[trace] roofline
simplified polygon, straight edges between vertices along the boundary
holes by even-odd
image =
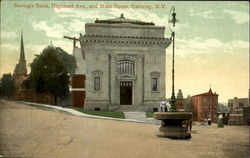
[[[218,96],[218,94],[213,94],[201,93],[203,94],[198,94],[190,97],[203,96],[209,96],[213,95],[214,96]]]
[[[124,23],[128,23],[140,25],[156,25],[152,22],[141,22],[137,21],[133,22],[132,21],[130,22],[118,21],[100,20],[96,19],[98,20],[95,20],[95,23],[104,23],[111,24]]]

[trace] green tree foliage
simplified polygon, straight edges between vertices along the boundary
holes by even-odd
[[[71,75],[73,75],[75,72],[76,64],[75,57],[71,55],[70,55],[62,49],[59,47],[54,48],[56,49],[57,54],[58,58],[63,64],[66,68],[68,73]]]
[[[228,110],[228,106],[223,104],[224,103],[218,103],[217,110],[223,112],[223,111],[227,111]]]
[[[68,96],[69,92],[69,75],[68,77],[69,72],[74,73],[75,64],[75,62],[74,57],[69,55],[64,51],[60,48],[50,47],[45,48],[40,55],[36,55],[36,57],[30,65],[31,69],[31,71],[28,78],[24,81],[23,86],[28,89],[34,89],[36,92],[50,94],[53,98],[54,96],[54,104],[56,104],[56,98],[59,97],[63,99],[64,98]],[[70,62],[71,60],[73,63],[72,65]],[[66,60],[69,59],[68,61]]]
[[[2,78],[1,79],[0,90],[1,90],[0,94],[1,92],[1,96],[8,97],[9,97],[13,94],[15,90],[15,86],[13,77],[10,73],[8,74],[3,74]]]

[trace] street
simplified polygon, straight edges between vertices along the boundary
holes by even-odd
[[[178,140],[156,137],[155,133],[158,129],[160,125],[127,122],[111,120],[106,120],[76,116],[63,112],[57,110],[44,108],[44,109],[4,100],[0,100],[0,154],[4,157],[54,157],[67,158],[71,157],[78,158],[144,158],[150,158],[154,157],[161,158],[241,158],[248,158],[249,154],[249,127],[244,126],[226,126],[223,128],[217,128],[215,124],[208,126],[194,125],[192,131],[192,138],[188,140]]]

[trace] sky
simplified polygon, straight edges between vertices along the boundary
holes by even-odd
[[[153,22],[158,26],[165,26],[165,38],[170,37],[170,31],[169,27],[174,30],[176,34],[175,49],[175,90],[176,94],[180,88],[185,98],[188,95],[194,95],[207,92],[211,86],[212,90],[219,94],[219,102],[225,102],[232,97],[244,98],[248,98],[249,80],[249,1],[206,1],[202,2],[196,1],[157,1],[155,2],[145,1],[71,1],[11,1],[1,0],[1,25],[0,68],[0,75],[7,73],[13,73],[15,66],[19,61],[21,30],[23,28],[24,44],[28,72],[30,70],[29,66],[36,54],[40,54],[41,51],[51,43],[55,46],[60,47],[72,55],[72,41],[63,38],[63,36],[79,37],[79,33],[85,34],[85,24],[94,22],[97,18],[102,20],[120,17],[122,12],[126,18],[139,20],[149,22]],[[166,49],[166,96],[168,99],[171,95],[171,73],[172,45]],[[174,29],[168,24],[170,9],[174,5],[178,21]],[[111,8],[100,8],[101,4],[113,7]],[[73,8],[59,7],[61,6],[75,7]],[[75,8],[78,6],[83,8]]]

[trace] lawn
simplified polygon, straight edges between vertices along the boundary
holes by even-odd
[[[100,116],[109,117],[116,118],[120,118],[124,119],[125,117],[123,112],[118,112],[102,111],[94,111],[84,110],[83,108],[79,108],[70,106],[66,106],[66,108],[70,108],[86,114]]]
[[[155,112],[146,112],[146,117],[148,118],[152,118],[154,113]]]

